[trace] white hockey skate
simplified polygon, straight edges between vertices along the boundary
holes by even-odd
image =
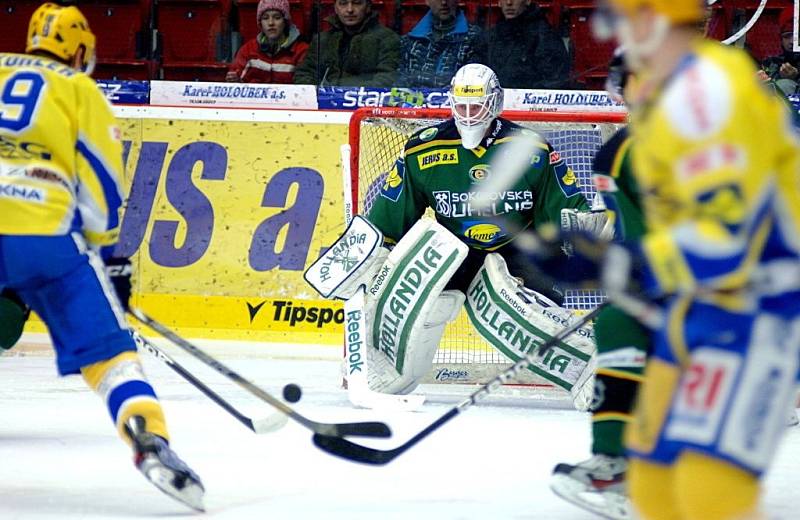
[[[198,511],[206,511],[203,504],[204,488],[200,479],[171,449],[166,440],[145,430],[143,417],[133,416],[126,425],[126,430],[133,441],[134,449],[134,463],[141,473],[152,483],[164,493]]]
[[[796,426],[800,424],[800,420],[798,418],[796,410],[792,408],[790,415],[787,421],[787,426]]]
[[[557,465],[554,469],[550,485],[555,494],[567,501],[584,509],[609,519],[618,520],[629,520],[633,518],[632,508],[626,492],[625,474],[627,469],[627,460],[623,457],[616,457],[600,454],[596,454],[589,459],[574,465],[562,463]]]

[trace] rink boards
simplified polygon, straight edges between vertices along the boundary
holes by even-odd
[[[302,278],[302,272],[337,238],[343,227],[340,145],[346,142],[349,112],[115,106],[123,137],[127,184],[130,194],[121,227],[120,252],[135,259],[133,303],[184,334],[195,338],[271,341],[284,341],[341,344],[343,313],[340,304],[319,299]],[[30,331],[42,330],[41,324],[32,324]]]

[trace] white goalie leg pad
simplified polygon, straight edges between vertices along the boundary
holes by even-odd
[[[465,300],[465,296],[461,291],[449,290],[441,293],[431,305],[421,324],[415,323],[412,329],[406,349],[406,359],[402,375],[397,373],[396,365],[390,364],[387,357],[373,349],[373,358],[377,359],[380,368],[370,372],[369,384],[371,389],[394,394],[407,394],[415,389],[432,368],[434,358],[447,324],[455,320]]]
[[[371,283],[376,273],[390,252],[382,246],[383,234],[367,220],[356,214],[341,237],[315,262],[304,272],[304,279],[325,298],[334,298],[347,299],[353,296],[359,287]]]
[[[469,248],[444,227],[432,220],[422,219],[415,224],[391,252],[368,291],[365,305],[371,346],[368,350],[369,373],[368,377],[369,387],[375,391],[394,394],[411,392],[431,368],[434,355],[447,323],[455,319],[464,297],[459,291],[442,291],[466,256]]]
[[[469,318],[479,334],[490,344],[512,361],[517,361],[572,323],[578,317],[570,311],[559,307],[542,295],[523,287],[518,279],[511,276],[502,257],[497,254],[489,254],[468,289],[466,307]],[[587,410],[592,400],[595,365],[594,356],[596,349],[592,325],[586,325],[547,351],[528,367],[534,373],[571,393],[575,407],[581,410]]]
[[[345,332],[344,336],[345,352],[345,377],[347,384],[348,398],[353,405],[358,407],[388,411],[412,411],[418,409],[425,401],[425,395],[392,395],[373,391],[369,389],[367,375],[369,373],[368,352],[369,335],[367,333],[365,307],[365,292],[363,286],[357,290],[355,295],[346,301],[344,305],[345,317]]]

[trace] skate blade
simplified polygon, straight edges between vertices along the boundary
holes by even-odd
[[[204,491],[200,485],[187,482],[183,489],[176,488],[172,483],[175,477],[175,473],[167,468],[161,467],[152,467],[145,473],[145,477],[159,489],[169,496],[195,510],[201,512],[205,512],[205,507],[203,503]]]
[[[566,501],[583,509],[611,520],[633,520],[633,514],[629,499],[619,493],[598,491],[565,475],[553,475],[550,484],[551,490],[558,496]]]

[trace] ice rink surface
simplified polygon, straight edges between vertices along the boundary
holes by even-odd
[[[332,457],[313,446],[310,432],[292,422],[276,433],[259,435],[252,433],[158,361],[142,353],[146,370],[165,408],[175,450],[200,474],[206,487],[207,518],[247,520],[310,519],[400,519],[575,520],[596,518],[558,499],[548,488],[549,473],[557,462],[576,462],[588,456],[589,415],[543,406],[541,402],[518,393],[492,398],[460,415],[385,467],[362,466]],[[42,352],[0,356],[0,520],[35,519],[43,520],[177,518],[194,516],[191,511],[160,493],[133,468],[129,450],[116,435],[103,404],[78,377],[57,378],[52,357]],[[305,393],[296,410],[318,421],[384,420],[394,429],[393,439],[364,442],[389,449],[403,442],[463,399],[449,390],[423,387],[429,397],[421,412],[389,414],[351,408],[340,385],[339,364],[332,359],[290,359],[259,354],[256,358],[217,349],[210,351],[240,373],[278,396],[285,383],[297,382]],[[795,519],[800,495],[800,428],[790,429],[766,482],[765,509],[771,519]],[[205,367],[170,348],[169,353],[253,418],[267,416],[273,410]]]

